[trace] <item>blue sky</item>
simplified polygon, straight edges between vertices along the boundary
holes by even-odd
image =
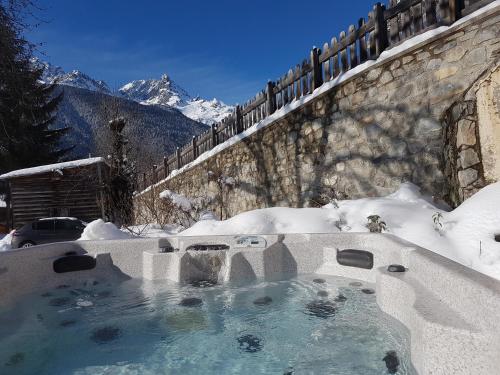
[[[216,97],[230,104],[244,102],[264,87],[268,79],[274,80],[307,56],[312,46],[320,46],[363,16],[367,15],[376,0],[339,1],[335,0],[254,0],[250,1],[226,0],[156,0],[38,0],[42,9],[38,14],[45,22],[27,34],[31,41],[43,44],[40,49],[45,55],[41,57],[68,70],[79,69],[97,79],[103,79],[114,89],[134,79],[157,78],[166,72],[191,94],[209,98]]]

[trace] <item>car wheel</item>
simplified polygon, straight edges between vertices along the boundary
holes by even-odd
[[[31,241],[27,241],[23,242],[19,247],[22,248],[26,248],[31,247],[37,245],[33,242]]]

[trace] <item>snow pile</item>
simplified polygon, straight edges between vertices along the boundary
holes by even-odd
[[[5,251],[11,250],[12,249],[11,245],[12,237],[13,230],[12,232],[6,235],[2,238],[0,238],[0,252]]]
[[[447,212],[433,203],[431,198],[421,194],[418,187],[409,183],[404,183],[398,191],[385,197],[369,198],[341,201],[318,208],[269,208],[246,212],[224,221],[204,220],[179,234],[184,236],[213,235],[305,233],[368,232],[367,217],[371,215],[378,215],[387,225],[387,232],[426,248],[493,277],[500,279],[500,244],[494,240],[494,234],[500,234],[500,183],[493,184],[483,189],[453,211]],[[437,225],[432,219],[436,214],[440,214]]]
[[[177,234],[185,228],[178,225],[172,224],[168,224],[163,226],[159,224],[144,224],[142,225],[130,226],[121,230],[129,233],[130,232],[137,236],[142,237],[151,238],[166,237]]]
[[[334,226],[339,219],[336,212],[332,210],[309,208],[300,209],[276,207],[245,212],[223,221],[215,221],[204,217],[204,220],[199,221],[190,228],[179,234],[185,236],[209,235],[261,234],[290,233],[324,233],[337,232],[340,230]]]
[[[186,197],[182,195],[176,193],[169,190],[165,190],[159,194],[160,198],[166,199],[170,199],[175,206],[185,212],[191,211],[192,207],[192,202]]]
[[[112,223],[108,222],[104,222],[101,218],[97,220],[93,221],[86,226],[79,240],[106,240],[125,239],[129,239],[133,237],[131,234],[126,233],[119,229]]]
[[[218,218],[213,211],[207,210],[205,210],[201,212],[199,216],[199,221],[208,220],[215,220],[215,221],[219,220]]]

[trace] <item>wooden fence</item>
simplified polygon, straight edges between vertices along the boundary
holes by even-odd
[[[368,60],[376,60],[383,51],[393,47],[406,40],[435,27],[452,24],[458,19],[492,2],[492,0],[390,0],[387,8],[380,3],[375,4],[367,18],[360,18],[357,25],[351,25],[347,32],[342,31],[338,37],[333,37],[330,43],[325,43],[322,49],[312,48],[309,57],[291,69],[275,82],[268,82],[265,88],[245,104],[237,106],[232,114],[200,135],[194,137],[190,143],[177,149],[174,154],[164,157],[162,165],[153,165],[151,173],[143,173],[138,183],[139,191],[167,177],[173,170],[178,169],[195,160],[198,156],[251,127],[284,106],[295,100],[312,93],[318,87]]]

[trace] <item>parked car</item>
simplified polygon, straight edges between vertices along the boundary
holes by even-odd
[[[85,222],[75,218],[43,218],[27,224],[18,229],[13,233],[12,240],[12,248],[20,248],[29,247],[42,244],[66,241],[72,241],[78,239],[81,235],[85,227]]]

